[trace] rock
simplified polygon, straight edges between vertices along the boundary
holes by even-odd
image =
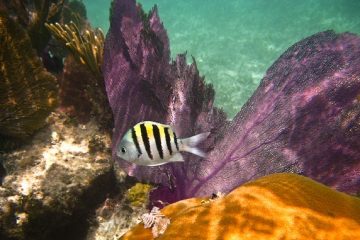
[[[245,184],[234,190],[225,197],[209,200],[198,198],[183,200],[165,207],[161,211],[171,222],[164,234],[155,239],[163,240],[172,239],[197,239],[202,240],[222,239],[226,240],[235,239],[260,239],[274,240],[287,239],[307,240],[312,239],[324,240],[353,239],[360,239],[360,199],[333,190],[308,178],[294,174],[284,173],[270,175]],[[121,240],[142,239],[153,239],[151,229],[145,229],[142,222],[120,238]]]
[[[124,196],[121,194],[111,198],[107,198],[101,206],[97,208],[95,216],[94,223],[91,228],[90,227],[86,240],[102,240],[117,239],[128,231],[133,227],[140,222],[141,215],[146,213],[147,211],[148,191],[144,185],[141,187],[144,189],[139,189],[138,183],[132,187],[133,188],[128,189]],[[146,198],[142,195],[147,191]],[[136,191],[138,194],[134,194]]]
[[[74,125],[68,117],[54,112],[47,121],[49,125],[34,136],[32,142],[15,151],[2,156],[7,173],[0,188],[0,236],[4,236],[4,239],[81,239],[86,236],[89,225],[87,219],[98,204],[105,200],[107,194],[114,192],[116,182],[112,165],[110,149],[110,139],[109,135],[99,130],[95,121],[91,121],[85,125]],[[101,143],[90,152],[89,146],[95,136]]]

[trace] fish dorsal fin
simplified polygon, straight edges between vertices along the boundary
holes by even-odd
[[[184,160],[181,154],[179,153],[177,153],[173,155],[169,160],[169,162],[184,162]]]
[[[177,125],[179,124],[175,124],[173,123],[169,125],[169,126],[174,133],[179,137],[178,134],[182,133],[181,132],[181,128]]]

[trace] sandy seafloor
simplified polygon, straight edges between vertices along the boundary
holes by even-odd
[[[301,39],[317,32],[332,29],[338,32],[348,31],[360,34],[360,0],[307,0],[299,1],[277,0],[138,0],[148,11],[154,4],[158,5],[160,16],[169,34],[172,56],[187,51],[188,55],[194,56],[198,64],[201,74],[206,76],[206,82],[214,84],[216,92],[216,104],[224,108],[230,119],[234,116],[256,88],[269,66],[290,46]],[[109,8],[111,0],[83,0],[87,7],[88,16],[93,26],[101,27],[106,33],[109,26]]]

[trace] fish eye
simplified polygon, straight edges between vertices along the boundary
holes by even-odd
[[[126,153],[126,148],[122,147],[121,150],[122,153]]]

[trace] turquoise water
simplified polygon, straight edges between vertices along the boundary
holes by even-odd
[[[256,88],[268,67],[290,46],[301,39],[317,32],[332,29],[338,32],[348,31],[360,34],[360,0],[306,0],[300,1],[278,0],[228,0],[224,1],[218,0],[141,0],[140,2],[148,11],[154,4],[158,5],[160,16],[169,34],[172,56],[187,51],[188,56],[193,55],[197,61],[201,74],[206,76],[206,81],[214,85],[216,92],[216,104],[227,112],[230,118],[234,116]],[[109,26],[108,17],[110,0],[85,0],[88,11],[88,16],[93,26],[101,27],[106,32]]]

